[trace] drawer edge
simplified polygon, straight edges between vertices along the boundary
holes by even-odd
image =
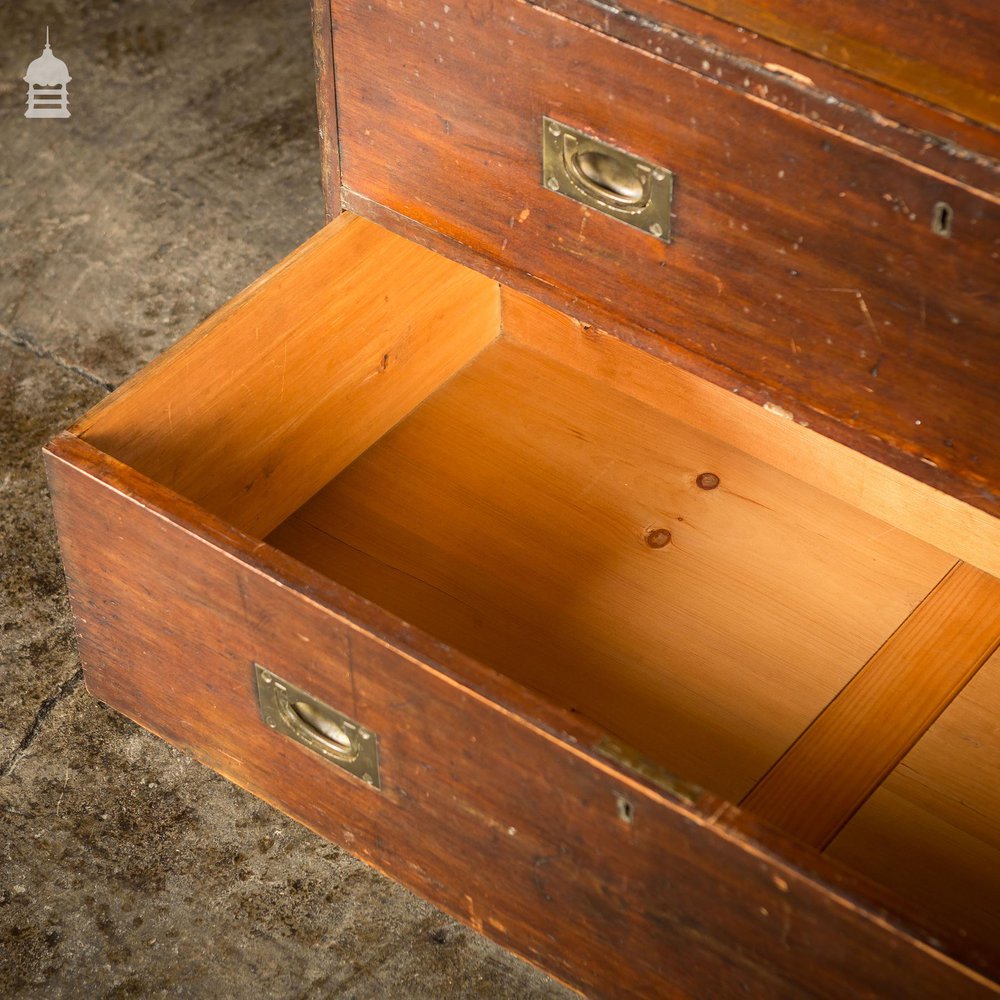
[[[527,959],[596,996],[639,996],[670,981],[683,996],[705,982],[765,984],[773,996],[798,995],[822,981],[835,990],[870,982],[889,988],[900,965],[923,970],[912,979],[955,997],[991,995],[989,959],[967,944],[944,945],[864,880],[802,848],[712,795],[685,807],[650,783],[593,754],[597,732],[574,720],[575,732],[560,731],[558,710],[524,711],[532,697],[512,685],[503,704],[487,671],[444,648],[411,649],[424,640],[383,612],[323,581],[300,564],[242,535],[69,434],[49,444],[46,458],[89,684],[94,694],[235,781]],[[108,565],[148,566],[182,549],[195,551],[232,593],[196,588],[179,600],[169,621],[195,620],[215,600],[255,608],[261,633],[275,630],[275,619],[327,623],[321,630],[352,662],[350,682],[331,680],[327,698],[352,697],[352,715],[410,713],[409,726],[437,713],[449,747],[466,746],[454,760],[453,802],[420,803],[421,785],[404,782],[387,767],[387,792],[373,807],[375,827],[344,825],[331,801],[369,804],[371,792],[325,776],[322,763],[294,761],[336,791],[323,803],[264,777],[225,744],[212,744],[211,729],[164,708],[163,673],[142,665],[143,658],[165,662],[184,647],[183,638],[155,629],[137,646],[132,633],[171,592],[176,577],[153,566],[136,589]],[[448,873],[475,868],[485,837],[506,855],[504,885],[464,893]],[[412,824],[412,808],[437,830],[461,829],[441,859],[421,865],[414,844],[396,849]],[[218,648],[212,655],[222,677],[251,676],[249,651]],[[301,646],[271,654],[275,670],[304,670]],[[489,788],[476,792],[468,767],[491,760]],[[497,764],[515,746],[519,781],[509,782]],[[816,957],[807,982],[798,979],[796,956]],[[210,688],[224,705],[240,699],[219,684]],[[634,822],[625,823],[617,804],[622,797],[632,803]],[[574,922],[585,918],[584,953]],[[608,941],[609,952],[593,953],[592,941]],[[518,891],[510,894],[511,872],[518,872]],[[106,622],[91,614],[102,605]],[[114,533],[116,546],[100,544]],[[643,885],[640,899],[628,888]]]

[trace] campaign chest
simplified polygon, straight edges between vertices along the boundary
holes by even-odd
[[[88,688],[92,694],[591,997],[983,997],[1000,993],[1000,348],[996,294],[1000,235],[994,11],[969,2],[856,5],[635,0],[630,10],[592,0],[315,2],[313,17],[328,226],[46,447],[48,471]]]

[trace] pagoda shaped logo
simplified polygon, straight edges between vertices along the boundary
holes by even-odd
[[[68,84],[71,79],[66,64],[54,56],[49,43],[48,26],[46,32],[46,43],[42,54],[29,64],[24,80],[28,83],[26,118],[70,118],[68,107]]]

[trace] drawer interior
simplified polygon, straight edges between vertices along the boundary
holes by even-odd
[[[954,560],[718,441],[532,349],[529,329],[509,329],[275,530],[267,540],[420,627],[596,721],[677,773],[737,801],[949,569]]]
[[[921,851],[948,853],[950,868],[996,893],[976,872],[1000,865],[996,657],[981,671],[1000,643],[1000,581],[958,558],[954,538],[997,538],[942,500],[906,492],[892,473],[858,456],[866,482],[842,488],[831,464],[828,491],[820,487],[834,445],[686,374],[357,217],[344,215],[87,417],[75,429],[81,437],[245,532],[295,557],[421,629],[594,722],[661,765],[775,822],[927,903],[925,865],[898,864],[896,844],[923,837]],[[913,810],[930,817],[918,830]]]
[[[1000,710],[1000,653],[994,654],[832,842],[829,853],[945,916],[951,924],[974,927],[979,940],[1000,941]]]

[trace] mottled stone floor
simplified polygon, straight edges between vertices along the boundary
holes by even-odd
[[[97,703],[82,684],[39,452],[40,445],[323,224],[307,0],[134,2],[53,0],[43,4],[0,3],[0,996],[97,998],[386,997],[566,998],[566,990]],[[40,51],[49,24],[53,49],[71,71],[69,120],[25,120],[23,72]]]

